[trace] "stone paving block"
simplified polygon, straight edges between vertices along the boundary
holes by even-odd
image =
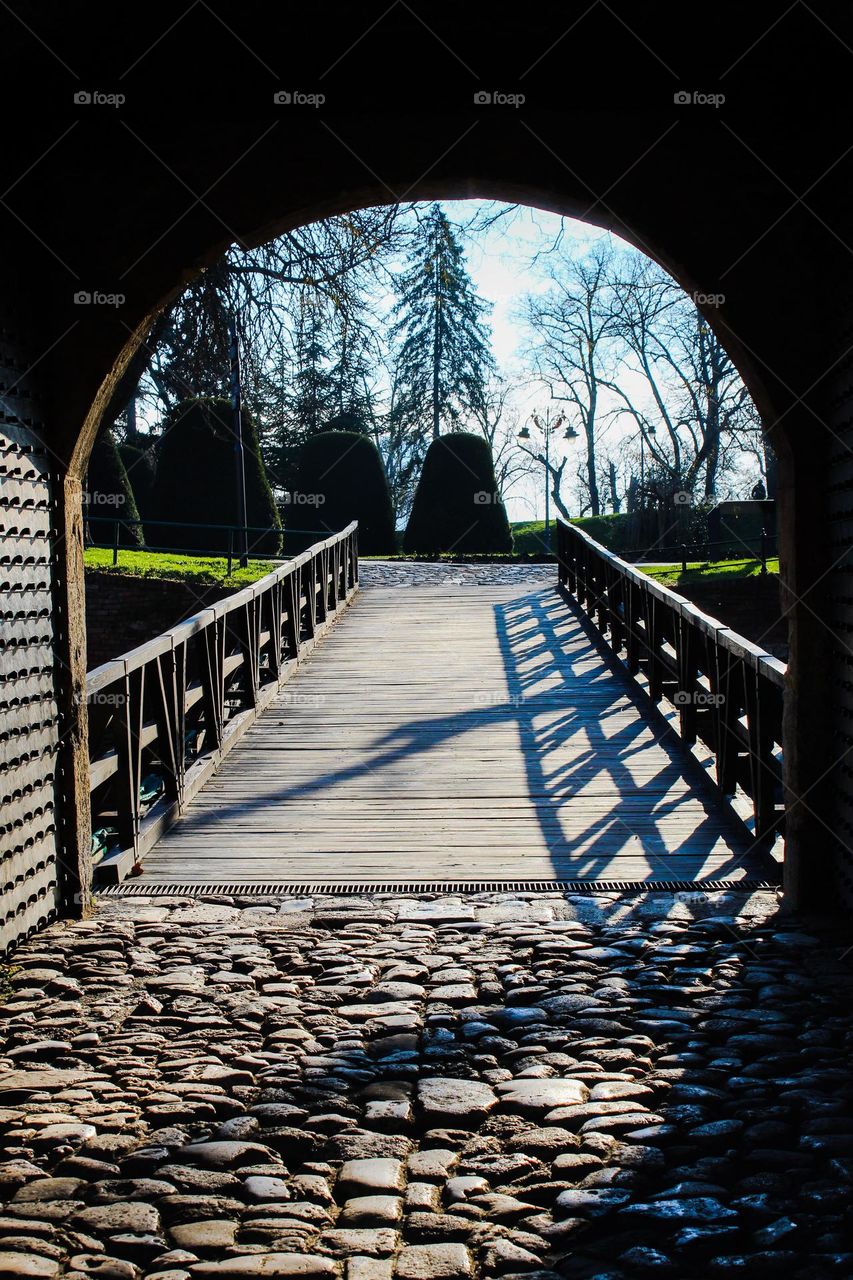
[[[215,1261],[201,1262],[190,1265],[189,1269],[192,1276],[240,1280],[250,1277],[258,1277],[264,1280],[288,1280],[292,1277],[298,1280],[332,1280],[337,1274],[337,1267],[331,1259],[310,1253],[271,1252],[236,1256]]]
[[[338,1220],[340,1226],[382,1226],[395,1224],[402,1216],[402,1200],[395,1196],[372,1195],[354,1197],[346,1200]]]
[[[390,1228],[337,1228],[326,1231],[318,1238],[317,1247],[338,1254],[354,1254],[372,1257],[387,1257],[395,1253],[398,1247],[400,1238],[399,1232]]]
[[[479,1081],[434,1077],[419,1080],[417,1090],[417,1101],[427,1123],[434,1124],[441,1121],[448,1121],[460,1127],[472,1128],[477,1126],[497,1104],[497,1096],[492,1087]]]
[[[464,1280],[473,1274],[473,1266],[470,1252],[465,1246],[458,1244],[435,1244],[405,1246],[397,1259],[396,1274],[403,1280]]]
[[[361,1194],[368,1195],[372,1193],[391,1192],[402,1190],[405,1181],[402,1163],[397,1159],[375,1158],[373,1159],[354,1159],[345,1162],[341,1169],[337,1184],[338,1194]]]
[[[212,1219],[180,1224],[174,1224],[170,1227],[169,1232],[175,1244],[188,1250],[220,1250],[231,1246],[234,1242],[239,1225],[237,1221]]]
[[[346,1280],[392,1280],[393,1270],[393,1260],[389,1258],[376,1258],[355,1256],[346,1260]]]

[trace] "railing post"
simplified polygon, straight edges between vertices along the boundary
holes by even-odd
[[[229,527],[228,532],[227,568],[227,575],[230,577],[232,573],[233,557],[233,527]]]
[[[119,768],[117,779],[116,798],[117,823],[121,848],[132,848],[136,862],[139,843],[139,791],[141,779],[141,739],[145,682],[145,667],[125,675],[122,687],[121,702],[115,717],[117,728],[116,749]]]
[[[113,564],[115,567],[118,563],[118,559],[120,534],[120,526],[117,516],[113,522]]]

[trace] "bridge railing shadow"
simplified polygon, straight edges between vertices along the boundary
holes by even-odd
[[[688,880],[724,877],[741,867],[745,844],[690,757],[660,717],[643,705],[641,693],[602,650],[581,613],[556,591],[546,587],[494,606],[494,621],[503,662],[503,690],[485,673],[481,687],[464,690],[465,705],[450,713],[415,717],[385,732],[378,732],[356,759],[317,773],[264,786],[259,775],[256,795],[210,809],[190,808],[173,834],[220,835],[254,815],[314,798],[343,795],[352,781],[370,781],[379,796],[405,773],[423,783],[444,747],[469,744],[472,751],[508,727],[517,734],[518,749],[507,758],[518,762],[521,799],[527,802],[554,876],[566,878]],[[347,869],[339,864],[328,866],[330,875]],[[500,849],[496,847],[493,860],[499,871]],[[237,754],[251,749],[251,737]]]

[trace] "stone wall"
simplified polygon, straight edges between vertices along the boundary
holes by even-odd
[[[87,570],[85,577],[87,652],[87,665],[89,670],[153,638],[232,592],[221,585],[205,586],[173,580],[135,577],[118,573]]]

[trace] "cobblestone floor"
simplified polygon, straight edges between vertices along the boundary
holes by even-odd
[[[360,560],[359,565],[360,584],[362,588],[372,586],[466,586],[513,585],[529,579],[532,589],[557,583],[557,563],[463,563],[459,564],[406,561]]]
[[[774,1275],[809,1279],[853,1274],[853,1091],[851,1087],[851,960],[842,935],[780,915],[775,894],[574,898],[557,894],[523,897],[103,901],[95,920],[56,924],[17,951],[0,1010],[5,1033],[0,1069],[0,1275],[111,1280],[300,1276],[352,1280],[464,1280],[468,1276],[589,1277]]]

